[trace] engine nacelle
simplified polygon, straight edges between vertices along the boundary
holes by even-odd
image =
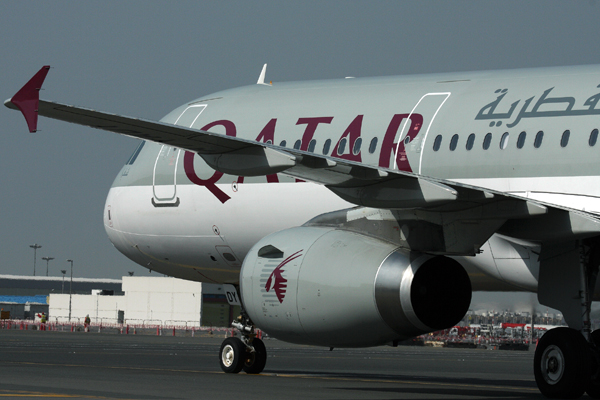
[[[447,257],[413,253],[399,249],[391,243],[357,233],[325,227],[297,227],[272,234],[259,241],[247,254],[241,270],[241,293],[245,309],[255,324],[270,335],[288,342],[335,347],[358,347],[375,346],[450,327],[458,323],[467,311],[471,300],[471,287],[468,275],[458,262]]]

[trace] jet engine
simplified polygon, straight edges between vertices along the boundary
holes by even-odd
[[[363,347],[380,345],[451,327],[461,320],[469,307],[471,299],[471,285],[468,275],[458,262],[448,257],[427,255],[400,249],[394,244],[355,232],[326,227],[297,227],[272,234],[262,239],[249,251],[242,266],[240,284],[244,307],[254,323],[270,335],[288,342],[334,347]]]

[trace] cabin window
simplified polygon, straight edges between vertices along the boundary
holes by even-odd
[[[454,151],[456,149],[459,137],[459,136],[460,135],[456,134],[452,136],[449,147],[451,151]]]
[[[368,150],[370,154],[373,154],[375,152],[377,145],[378,140],[377,137],[374,137],[371,141],[369,146],[369,150]]]
[[[527,132],[523,131],[519,134],[516,145],[518,149],[520,149],[524,147],[526,137],[526,133]]]
[[[316,141],[317,140],[313,139],[309,142],[308,151],[312,153],[312,151],[313,153],[316,145]]]
[[[294,145],[293,148],[297,150],[299,150],[301,146],[301,140],[297,140]]]
[[[440,148],[442,140],[442,135],[437,135],[434,141],[433,145],[433,149],[434,151],[438,151]]]
[[[509,134],[510,133],[506,132],[502,135],[500,142],[500,149],[503,150],[507,148],[509,138]]]
[[[589,140],[589,144],[590,146],[594,146],[596,144],[598,136],[598,129],[593,129],[590,134]]]
[[[483,149],[486,150],[490,147],[491,142],[492,138],[492,133],[487,133],[485,137],[484,136],[483,145]]]
[[[347,140],[345,137],[340,140],[339,145],[337,150],[337,154],[340,155],[344,154],[344,153],[346,149]]]
[[[286,147],[287,142],[285,141],[287,140],[283,140],[280,142],[280,146],[282,147]]]
[[[562,135],[560,143],[561,147],[565,148],[568,144],[569,139],[570,135],[570,131],[569,130],[565,130]]]
[[[330,149],[331,143],[331,139],[327,139],[324,144],[323,149],[323,153],[324,155],[328,155]]]
[[[362,137],[361,139],[360,137],[356,139],[353,147],[352,152],[354,155],[358,155],[360,152],[361,147],[362,143]]]
[[[475,134],[473,133],[471,134],[470,134],[467,140],[466,145],[466,150],[468,150],[468,151],[472,149],[474,144],[475,138]]]
[[[534,146],[535,148],[539,148],[541,146],[543,139],[544,134],[543,131],[539,131],[536,135],[534,142]]]

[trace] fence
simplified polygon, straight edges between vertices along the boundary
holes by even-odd
[[[211,327],[189,326],[186,321],[166,321],[162,323],[158,321],[146,320],[128,321],[122,324],[114,323],[91,323],[88,327],[83,323],[81,318],[72,318],[71,322],[55,319],[42,324],[40,321],[28,320],[17,320],[11,319],[0,320],[0,329],[5,330],[28,330],[74,332],[95,332],[99,333],[136,334],[167,336],[189,336],[193,337],[199,334],[203,336],[212,335],[232,336],[235,334],[233,328],[219,327]],[[259,331],[257,335],[262,336],[262,332]]]

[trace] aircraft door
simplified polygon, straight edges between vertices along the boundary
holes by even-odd
[[[152,202],[155,207],[175,207],[179,205],[179,199],[177,196],[176,185],[177,167],[180,154],[180,149],[167,145],[163,145],[160,150],[156,159],[153,174],[153,197]]]
[[[155,207],[177,207],[180,202],[176,192],[177,185],[176,181],[178,161],[181,152],[179,148],[163,145],[160,150],[154,165],[153,178],[153,195],[152,202]],[[176,125],[180,125],[188,127],[192,127],[200,115],[206,107],[206,104],[192,104],[187,107],[179,116],[175,122]]]
[[[187,107],[180,115],[175,122],[175,124],[191,128],[194,124],[198,118],[206,108],[206,104],[192,104]]]
[[[451,93],[449,92],[441,93],[429,93],[422,96],[413,108],[408,117],[403,120],[398,141],[396,145],[395,154],[397,154],[395,165],[395,169],[407,170],[406,166],[408,166],[412,172],[421,173],[422,149],[426,142],[429,131],[433,122],[439,111]]]

